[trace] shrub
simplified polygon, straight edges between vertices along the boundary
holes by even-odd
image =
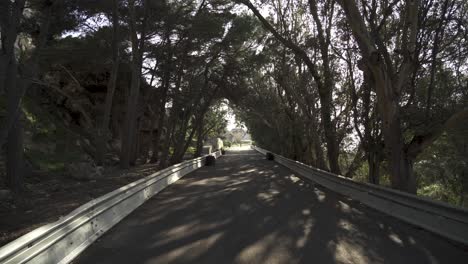
[[[232,143],[229,141],[225,140],[223,143],[224,146],[227,147],[231,147]]]

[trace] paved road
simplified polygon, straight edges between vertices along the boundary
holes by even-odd
[[[467,263],[468,251],[430,234],[370,209],[333,192],[315,185],[308,180],[303,180],[294,175],[289,169],[265,159],[255,151],[230,151],[216,163],[216,167],[204,167],[178,181],[140,207],[82,254],[75,263],[268,263]]]

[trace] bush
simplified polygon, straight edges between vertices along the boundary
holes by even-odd
[[[223,143],[224,146],[227,147],[231,147],[232,143],[232,142],[225,140]]]

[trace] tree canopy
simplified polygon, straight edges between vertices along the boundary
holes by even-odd
[[[396,0],[388,1],[328,0],[186,0],[182,1],[132,0],[15,0],[0,2],[0,110],[1,115],[0,140],[5,159],[5,184],[18,192],[24,191],[24,179],[37,162],[37,155],[47,155],[59,159],[89,159],[98,165],[107,166],[117,161],[124,169],[139,163],[156,162],[161,168],[180,162],[192,148],[195,156],[201,155],[203,143],[208,137],[223,137],[226,126],[224,102],[228,101],[239,120],[246,124],[256,144],[285,156],[356,180],[385,185],[402,191],[421,194],[466,207],[468,192],[467,170],[468,110],[468,2],[461,0]]]

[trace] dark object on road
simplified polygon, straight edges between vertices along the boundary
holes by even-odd
[[[267,152],[266,155],[266,159],[269,160],[274,160],[275,157],[274,156],[271,152]]]
[[[226,151],[223,149],[221,149],[221,154],[224,155],[225,155]]]
[[[205,164],[207,166],[214,166],[216,161],[216,158],[214,156],[210,155],[206,157]]]

